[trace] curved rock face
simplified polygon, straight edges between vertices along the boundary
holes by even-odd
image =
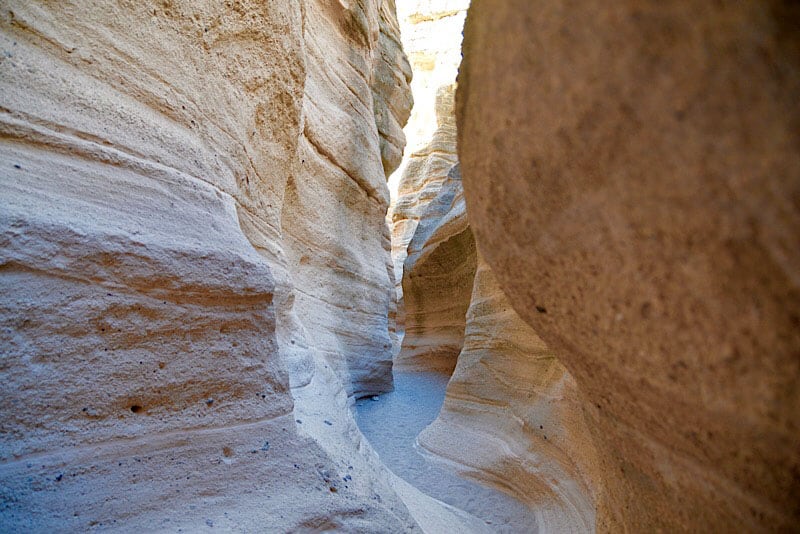
[[[457,159],[453,77],[461,54],[453,54],[448,45],[460,43],[460,10],[449,10],[446,2],[439,1],[406,7],[404,40],[414,68],[415,109],[407,128],[411,148],[423,138],[431,141],[411,152],[403,166],[397,195],[390,210],[393,226],[393,254],[403,284],[398,293],[405,307],[405,334],[395,367],[406,370],[435,370],[452,373],[440,416],[419,437],[419,443],[431,452],[450,461],[461,472],[495,486],[537,510],[538,526],[552,532],[591,531],[595,525],[594,511],[595,499],[589,482],[595,452],[585,424],[574,380],[526,323],[513,311],[487,265],[479,259],[468,220]],[[436,121],[431,120],[428,106],[434,102]],[[439,36],[436,47],[424,36]],[[425,26],[435,26],[435,31],[422,33]]]
[[[468,475],[487,482],[516,497],[536,510],[539,528],[548,532],[592,532],[595,527],[595,496],[592,492],[596,453],[585,423],[575,381],[533,330],[518,316],[501,290],[491,270],[478,254],[478,264],[467,317],[463,349],[458,356],[458,363],[448,384],[444,405],[437,419],[419,435],[419,443],[428,450],[455,463]]]
[[[403,144],[402,124],[407,120],[411,104],[409,89],[410,69],[401,50],[393,3],[366,2],[363,12],[327,7],[323,2],[307,6],[304,37],[307,71],[303,110],[304,124],[298,147],[298,165],[287,183],[282,214],[282,222],[290,270],[296,287],[294,309],[304,327],[310,348],[321,353],[334,365],[352,396],[373,395],[391,389],[392,342],[387,310],[394,305],[393,280],[389,273],[390,237],[385,221],[389,200],[386,177],[399,163],[399,149],[391,148]]]
[[[429,203],[436,198],[449,171],[457,162],[455,143],[455,121],[453,109],[454,84],[461,57],[461,34],[469,0],[413,0],[400,3],[398,10],[404,48],[408,54],[414,74],[411,86],[415,99],[413,110],[404,131],[408,141],[404,158],[399,168],[389,180],[390,188],[393,192],[391,205],[387,219],[392,230],[392,249],[398,306],[397,330],[400,338],[404,337],[405,313],[402,283],[403,277],[403,264],[407,256],[407,249],[419,223],[421,214]]]
[[[337,375],[313,395],[325,399],[343,386],[351,394],[373,393],[391,388],[388,309],[393,298],[384,215],[389,201],[384,178],[397,163],[408,106],[408,67],[400,49],[392,0],[373,0],[348,8],[330,2],[6,2],[0,15],[0,117],[3,200],[0,206],[2,387],[0,397],[0,530],[74,530],[119,526],[148,530],[196,530],[213,526],[237,530],[363,529],[366,524],[387,531],[416,528],[404,505],[357,452],[352,429],[329,430],[352,448],[356,472],[295,421],[291,385],[309,392],[316,369],[332,368]],[[346,472],[358,482],[341,483]]]
[[[406,0],[398,4],[398,17],[402,31],[402,41],[414,73],[410,86],[414,95],[414,107],[404,130],[407,140],[406,157],[395,177],[401,181],[409,181],[404,177],[406,166],[419,159],[424,159],[431,152],[425,150],[440,128],[443,119],[451,120],[450,125],[455,126],[452,113],[442,114],[439,91],[454,84],[461,60],[461,36],[469,0]],[[447,143],[448,149],[440,146],[444,156],[455,154],[454,139]]]
[[[399,13],[404,34],[403,38],[415,75],[411,86],[415,96],[415,105],[406,129],[409,141],[407,155],[398,171],[399,180],[389,215],[392,232],[392,248],[400,313],[399,328],[402,338],[402,346],[394,362],[403,369],[452,371],[463,342],[464,318],[468,306],[475,267],[474,241],[466,223],[460,174],[450,175],[457,162],[454,106],[455,78],[460,60],[461,31],[469,1],[426,0],[403,4]]]
[[[456,165],[439,186],[438,194],[421,210],[414,235],[407,248],[407,257],[403,266],[403,289],[405,313],[405,332],[400,353],[394,360],[398,368],[408,370],[434,370],[452,372],[464,341],[465,316],[470,300],[472,282],[476,267],[476,251],[474,239],[468,226],[460,174]]]
[[[440,88],[437,92],[436,121],[439,125],[428,145],[408,157],[404,164],[397,193],[393,200],[387,217],[392,229],[392,252],[396,282],[397,303],[400,310],[399,330],[403,349],[396,362],[401,363],[409,358],[409,347],[413,352],[411,358],[421,354],[416,347],[424,343],[435,351],[437,342],[432,339],[423,340],[422,336],[427,314],[436,314],[435,308],[426,306],[414,295],[409,295],[410,302],[405,300],[404,285],[412,284],[409,276],[418,258],[408,259],[413,245],[419,255],[426,246],[426,242],[437,226],[443,224],[446,216],[462,230],[467,228],[460,175],[455,175],[456,181],[448,175],[458,162],[455,152],[455,125],[454,104],[455,84]],[[462,289],[455,316],[445,321],[456,329],[447,335],[449,346],[445,351],[452,355],[448,359],[454,361],[453,347],[457,353],[463,339],[463,318],[469,298]],[[424,292],[431,280],[421,281],[417,279],[412,283],[416,289]],[[470,287],[470,280],[466,280],[461,289]],[[460,259],[454,259],[453,268]],[[410,333],[410,337],[405,339],[406,332]]]
[[[532,4],[524,0],[500,4],[477,0],[469,12],[458,92],[459,148],[470,220],[478,245],[515,309],[555,352],[577,381],[599,457],[605,495],[598,508],[598,529],[727,531],[794,528],[800,520],[798,477],[800,470],[800,212],[796,201],[800,196],[800,67],[797,5],[781,1],[719,4],[690,0],[644,5],[640,1]]]

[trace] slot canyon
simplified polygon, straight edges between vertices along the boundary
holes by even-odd
[[[800,532],[800,4],[791,0],[544,0],[2,0],[0,9],[0,532],[417,532],[432,533]]]

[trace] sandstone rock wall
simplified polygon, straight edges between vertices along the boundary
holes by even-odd
[[[605,494],[597,510],[600,531],[792,531],[800,520],[798,477],[800,470],[800,233],[800,129],[800,54],[797,5],[789,2],[710,3],[692,0],[650,4],[632,1],[571,3],[475,0],[469,12],[458,91],[459,153],[470,222],[479,248],[517,313],[539,334],[575,378],[598,454]]]
[[[401,370],[437,370],[449,373],[453,370],[464,339],[465,317],[470,300],[472,282],[476,267],[476,252],[474,239],[467,222],[460,176],[456,165],[441,184],[437,196],[428,202],[418,215],[419,219],[414,235],[407,248],[407,257],[403,266],[403,288],[405,315],[405,332],[400,353],[394,363]]]
[[[0,530],[74,530],[115,527],[150,530],[204,529],[213,526],[237,530],[358,529],[370,525],[386,530],[415,529],[413,518],[357,442],[347,417],[329,433],[352,451],[352,471],[319,436],[296,421],[290,385],[323,401],[335,395],[373,393],[391,388],[388,313],[394,287],[388,271],[388,234],[382,223],[388,200],[385,177],[397,163],[408,106],[408,68],[400,50],[392,0],[358,2],[349,7],[330,2],[10,2],[0,11],[0,143],[1,161],[0,246],[2,381],[0,400]],[[314,375],[327,367],[333,375],[314,383]],[[358,482],[343,483],[344,472]]]
[[[396,368],[408,370],[437,370],[452,373],[464,339],[465,317],[470,300],[472,281],[476,267],[476,252],[474,239],[467,223],[464,199],[458,167],[453,166],[445,179],[431,188],[437,190],[436,196],[424,203],[422,208],[416,208],[415,232],[407,247],[402,280],[405,331],[400,352],[395,361]],[[400,197],[397,206],[402,207],[409,197]],[[423,177],[419,177],[422,187],[426,188]]]
[[[403,46],[415,74],[410,84],[414,97],[414,107],[404,130],[407,139],[406,158],[395,177],[396,181],[402,177],[405,166],[416,158],[414,154],[423,149],[429,144],[439,126],[436,118],[442,114],[438,112],[437,90],[454,84],[461,60],[461,36],[469,0],[406,0],[397,5],[397,14],[401,28]]]
[[[389,184],[396,188],[389,214],[399,310],[399,329],[403,340],[399,355],[395,359],[397,365],[409,369],[452,369],[463,341],[464,323],[475,266],[474,255],[462,253],[474,248],[471,233],[466,228],[460,183],[447,176],[457,163],[454,106],[455,78],[460,60],[461,30],[469,1],[428,0],[402,3],[398,13],[403,31],[403,41],[415,74],[411,86],[415,96],[415,106],[405,130],[408,140],[405,159]],[[448,233],[459,225],[458,232]],[[436,229],[437,237],[429,241]],[[455,238],[442,246],[451,237]]]
[[[411,2],[400,11],[404,40],[414,71],[415,108],[406,129],[409,140],[406,159],[401,166],[397,192],[390,210],[393,233],[393,255],[401,286],[397,289],[403,305],[405,331],[395,368],[406,370],[435,370],[453,373],[439,418],[419,436],[419,443],[434,455],[448,460],[460,471],[511,494],[539,511],[539,526],[552,531],[591,531],[594,527],[594,495],[589,482],[594,448],[588,435],[574,381],[534,332],[511,309],[488,266],[480,260],[468,222],[457,156],[454,101],[456,69],[461,60],[460,33],[467,2]]]
[[[405,370],[436,370],[453,373],[440,416],[419,436],[419,444],[463,473],[499,488],[538,510],[539,527],[552,531],[591,531],[594,527],[594,496],[588,483],[594,449],[586,429],[574,381],[534,332],[519,318],[505,298],[488,266],[479,260],[466,211],[457,156],[453,82],[460,55],[460,25],[467,3],[419,2],[400,13],[406,46],[415,74],[412,84],[416,105],[406,129],[409,140],[408,154],[401,168],[397,192],[390,211],[393,228],[393,255],[401,287],[397,288],[405,313],[402,346],[394,367]]]
[[[376,394],[391,389],[392,342],[387,310],[394,305],[393,281],[389,272],[390,239],[384,218],[390,202],[385,177],[397,166],[403,141],[401,126],[408,117],[411,101],[408,86],[410,70],[402,52],[392,4],[376,2],[365,3],[364,11],[350,11],[321,2],[307,5],[304,31],[307,72],[303,110],[304,123],[299,142],[297,171],[287,182],[282,218],[290,272],[294,281],[294,308],[304,327],[310,348],[322,353],[335,366],[353,396]]]
[[[596,451],[586,426],[575,381],[538,336],[516,313],[501,290],[490,268],[479,256],[466,323],[465,341],[454,372],[448,384],[444,405],[437,419],[420,434],[419,443],[427,450],[454,463],[462,473],[493,485],[521,500],[536,510],[539,529],[549,532],[593,532],[595,527],[595,502],[600,491],[595,476]]]
[[[459,176],[455,174],[458,184],[449,174],[456,164],[454,100],[455,84],[436,89],[436,121],[438,125],[428,145],[416,152],[411,153],[404,163],[398,189],[390,207],[388,217],[392,230],[392,252],[396,282],[397,302],[401,312],[400,325],[403,349],[395,360],[400,365],[427,352],[451,354],[445,358],[453,361],[463,340],[464,317],[469,297],[464,290],[470,286],[470,279],[461,284],[460,298],[455,301],[455,309],[448,310],[454,302],[442,303],[446,310],[436,310],[436,300],[420,301],[427,289],[440,292],[440,299],[446,288],[436,283],[431,286],[431,279],[411,281],[409,275],[419,257],[408,260],[413,240],[418,256],[427,245],[426,241],[437,226],[443,223],[446,216],[462,230],[467,228]],[[425,323],[438,322],[439,333],[429,330],[437,339],[425,335]],[[403,285],[410,285],[416,291],[406,297]],[[459,259],[455,257],[449,267],[456,268]],[[443,315],[438,321],[435,315]]]

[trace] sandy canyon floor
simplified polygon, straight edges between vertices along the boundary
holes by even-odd
[[[395,391],[376,397],[364,398],[356,402],[356,420],[362,432],[387,466],[397,475],[430,496],[469,514],[477,519],[476,524],[484,524],[487,531],[495,532],[536,533],[538,529],[533,511],[512,497],[493,489],[470,481],[457,475],[449,468],[425,453],[417,443],[418,434],[436,418],[444,400],[448,376],[444,374],[425,372],[394,372]]]

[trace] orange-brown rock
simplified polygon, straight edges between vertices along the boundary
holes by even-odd
[[[599,531],[720,531],[793,530],[800,521],[800,133],[800,34],[794,30],[800,22],[797,4],[783,1],[710,3],[701,0],[588,2],[510,0],[502,3],[475,0],[468,16],[457,100],[459,148],[469,218],[479,247],[517,313],[541,336],[575,378],[598,452],[604,495],[598,510]]]

